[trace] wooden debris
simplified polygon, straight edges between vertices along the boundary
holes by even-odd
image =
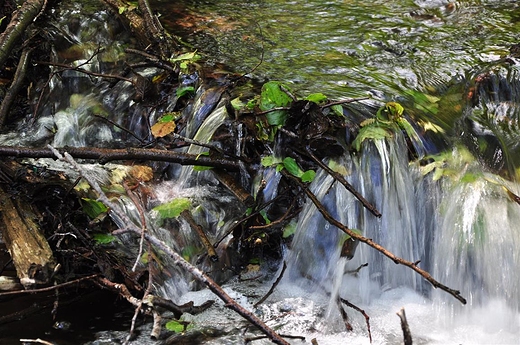
[[[37,285],[48,283],[56,265],[51,248],[34,220],[36,217],[28,204],[18,200],[12,200],[10,196],[2,189],[0,189],[0,204],[1,222],[0,226],[6,246],[10,254],[17,272],[18,277],[21,283],[26,289],[31,288]]]

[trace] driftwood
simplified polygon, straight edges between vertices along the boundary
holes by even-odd
[[[35,216],[27,203],[16,200],[12,200],[5,191],[0,189],[0,198],[1,228],[4,240],[12,259],[21,283],[26,288],[30,288],[38,284],[44,284],[48,283],[56,265],[53,253],[46,240],[35,221]]]

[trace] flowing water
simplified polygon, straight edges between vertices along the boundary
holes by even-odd
[[[407,107],[409,117],[418,121],[431,121],[443,127],[447,136],[441,141],[426,133],[419,156],[446,151],[442,164],[409,164],[406,143],[399,136],[392,142],[366,145],[361,158],[348,156],[341,159],[350,183],[379,208],[384,217],[377,219],[362,208],[352,195],[325,173],[319,173],[311,188],[333,215],[351,228],[358,229],[399,256],[419,263],[442,283],[459,290],[469,303],[464,306],[443,292],[436,290],[411,270],[398,266],[372,249],[360,244],[354,258],[347,262],[339,256],[344,235],[326,222],[311,203],[307,204],[300,215],[295,236],[287,257],[289,268],[274,304],[261,310],[279,321],[289,333],[316,335],[320,344],[368,343],[363,317],[349,310],[356,331],[346,334],[334,299],[338,295],[358,304],[371,316],[373,341],[379,344],[400,343],[402,338],[396,311],[405,306],[416,343],[431,344],[517,344],[520,340],[520,293],[519,258],[520,234],[517,226],[520,209],[505,189],[518,195],[518,128],[519,110],[518,71],[515,64],[502,64],[520,35],[519,5],[513,1],[256,1],[247,3],[214,1],[175,2],[157,1],[170,8],[162,18],[178,32],[190,43],[217,62],[224,62],[238,71],[262,78],[291,81],[293,89],[302,94],[319,91],[338,99],[369,94],[380,100],[398,100]],[[284,315],[281,311],[296,313],[300,318]],[[364,263],[370,264],[356,273],[351,273]],[[263,63],[253,70],[262,55]]]
[[[268,290],[274,278],[261,285],[233,279],[225,289],[283,333],[315,337],[319,344],[369,344],[364,317],[347,309],[354,331],[346,332],[336,302],[338,295],[359,306],[369,314],[374,344],[398,344],[403,341],[397,311],[404,306],[416,344],[518,344],[520,340],[520,230],[520,207],[512,194],[519,195],[519,77],[514,57],[506,61],[510,48],[520,37],[520,9],[516,1],[274,1],[154,1],[161,9],[162,21],[215,63],[221,63],[259,79],[277,79],[291,82],[296,93],[322,92],[333,98],[346,98],[370,94],[376,99],[365,102],[367,110],[381,105],[380,101],[397,100],[405,106],[410,122],[430,121],[445,133],[423,132],[412,163],[405,137],[398,132],[392,140],[365,142],[360,155],[345,155],[336,162],[344,168],[348,181],[383,213],[380,219],[370,215],[348,191],[321,170],[310,187],[334,217],[395,253],[431,272],[434,278],[453,289],[459,289],[469,303],[464,306],[444,292],[436,290],[410,269],[398,265],[361,243],[351,261],[340,256],[344,235],[328,224],[309,201],[299,216],[294,239],[284,258],[289,266],[279,287],[263,305],[253,308],[254,297]],[[51,100],[40,111],[37,130],[25,130],[1,136],[1,144],[38,144],[47,140],[56,146],[113,145],[140,144],[150,139],[147,123],[154,123],[160,111],[170,111],[177,100],[173,95],[168,104],[151,112],[132,99],[132,84],[121,81],[114,88],[73,72],[51,79]],[[150,207],[186,195],[202,206],[195,214],[198,222],[204,224],[213,240],[221,236],[244,211],[234,206],[234,198],[219,187],[211,172],[193,173],[191,169],[168,169],[171,180],[155,184]],[[68,39],[66,47],[90,41],[90,55],[99,43],[110,48],[86,66],[96,72],[108,73],[112,56],[121,57],[123,43],[111,39],[123,30],[100,10],[81,27],[62,23],[60,29]],[[203,101],[205,89],[199,87],[194,104],[184,115],[191,120],[184,134],[207,142],[217,126],[228,118],[223,102],[215,101],[211,110]],[[173,237],[166,224],[157,223],[153,211],[146,218],[155,234],[195,263],[198,246],[185,223]],[[170,298],[200,303],[213,298],[206,290],[188,292],[192,287],[179,273],[156,288]],[[231,330],[244,328],[241,319],[219,306],[193,319],[195,323]],[[138,134],[139,139],[128,136],[92,115],[100,113]],[[266,198],[273,197],[280,175],[266,170]],[[242,343],[241,336],[234,333],[207,342],[215,344]],[[120,202],[139,224],[137,211],[129,200],[121,196]],[[72,22],[79,10],[72,5],[63,17]],[[150,68],[139,73],[151,76],[158,72]],[[206,112],[204,123],[197,122],[201,112]],[[263,54],[263,64],[254,69]],[[199,153],[194,145],[188,150]]]

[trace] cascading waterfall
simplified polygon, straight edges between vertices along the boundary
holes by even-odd
[[[330,295],[327,314],[329,322],[323,327],[332,333],[341,331],[344,326],[339,321],[336,300],[338,295],[361,305],[376,315],[380,298],[391,300],[405,296],[410,300],[411,290],[433,301],[430,311],[423,310],[418,318],[426,312],[434,314],[432,329],[415,329],[417,338],[430,343],[441,343],[455,339],[472,343],[481,342],[514,343],[518,338],[520,322],[519,298],[520,294],[519,257],[517,251],[520,235],[517,228],[520,212],[520,205],[508,196],[507,190],[518,194],[520,186],[488,173],[482,173],[482,166],[476,162],[462,161],[461,157],[468,153],[454,149],[452,154],[458,162],[454,167],[455,175],[447,172],[445,177],[439,179],[431,172],[424,176],[424,168],[408,162],[406,145],[399,135],[389,142],[379,141],[366,145],[360,157],[343,157],[342,161],[353,186],[377,206],[383,216],[379,220],[362,208],[357,200],[338,183],[322,172],[318,174],[311,187],[313,191],[333,216],[351,228],[361,230],[363,235],[382,245],[395,254],[412,262],[420,261],[419,266],[431,272],[435,279],[452,288],[459,289],[469,303],[464,306],[444,292],[433,288],[416,273],[405,267],[397,265],[373,249],[360,243],[354,258],[348,262],[340,256],[342,239],[346,236],[327,223],[310,202],[305,207],[299,219],[298,227],[288,260],[292,275],[285,281],[289,286],[295,282],[306,291]],[[391,328],[375,343],[400,343],[399,331]],[[423,307],[424,300],[410,306],[414,314]],[[478,313],[489,313],[495,317],[478,320]],[[479,328],[478,337],[469,334],[468,329]],[[362,263],[368,263],[368,267],[352,274]],[[357,326],[363,328],[361,320]]]

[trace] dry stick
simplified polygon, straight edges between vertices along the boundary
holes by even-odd
[[[285,261],[284,260],[282,269],[278,277],[269,290],[262,298],[253,305],[255,308],[257,307],[265,301],[274,291],[276,287],[279,283],[280,282],[287,267],[287,265]]]
[[[44,288],[34,289],[30,290],[26,290],[12,291],[0,293],[0,297],[10,295],[27,294],[31,294],[50,291],[68,286],[79,283],[80,282],[86,280],[90,280],[95,278],[99,276],[99,274],[94,274],[92,275],[80,278],[64,283]]]
[[[347,300],[342,298],[339,298],[339,301],[345,304],[349,307],[357,311],[362,314],[365,318],[370,343],[372,343],[372,339],[370,323],[370,318],[366,312],[362,309],[353,304]]]
[[[341,183],[344,187],[358,199],[366,209],[370,211],[373,215],[380,218],[382,216],[380,212],[376,209],[376,207],[369,202],[349,183],[346,180],[342,175],[332,170],[329,166],[325,164],[319,159],[315,156],[308,145],[305,149],[312,159],[314,161],[323,169],[337,181]]]
[[[181,267],[191,274],[196,280],[205,285],[222,300],[227,308],[235,311],[254,325],[275,343],[281,345],[291,345],[268,326],[253,313],[240,305],[233,299],[212,279],[196,267],[192,265],[183,258],[164,242],[145,232],[145,239],[168,255],[173,261],[177,265]],[[125,213],[121,210],[119,206],[111,201],[102,190],[97,181],[84,172],[84,171],[66,151],[64,155],[49,145],[49,147],[58,158],[67,162],[83,176],[83,177],[98,194],[98,199],[111,209],[110,211],[119,217],[128,227],[119,231],[114,231],[115,234],[123,232],[132,232],[141,236],[141,229],[135,225]]]
[[[190,226],[197,234],[203,245],[206,249],[207,253],[209,257],[212,262],[217,262],[219,258],[213,246],[209,240],[202,227],[195,220],[189,210],[185,210],[181,212],[181,216],[187,221]]]
[[[413,343],[411,334],[409,326],[406,317],[404,308],[401,308],[399,312],[395,313],[399,316],[401,323],[401,327],[403,332],[404,340],[404,344],[407,345],[412,345]]]
[[[57,151],[62,153],[67,152],[77,158],[98,160],[103,163],[116,160],[139,160],[162,161],[184,165],[192,165],[207,166],[221,168],[233,171],[239,171],[240,167],[238,161],[224,158],[213,158],[209,156],[202,156],[159,149],[146,149],[136,148],[114,149],[82,147],[68,147],[64,148],[56,148]],[[6,156],[26,158],[54,158],[55,156],[50,148],[36,148],[5,146],[0,146],[0,156]]]
[[[460,291],[452,289],[440,283],[433,278],[430,273],[420,268],[414,263],[406,260],[397,256],[371,239],[365,237],[349,229],[348,227],[337,220],[328,212],[318,199],[301,181],[284,170],[281,170],[282,174],[286,177],[294,180],[304,191],[314,204],[325,219],[331,224],[355,239],[368,245],[394,261],[395,264],[400,264],[408,267],[415,271],[419,274],[436,288],[439,288],[453,296],[463,304],[467,303],[466,299],[460,295]]]

